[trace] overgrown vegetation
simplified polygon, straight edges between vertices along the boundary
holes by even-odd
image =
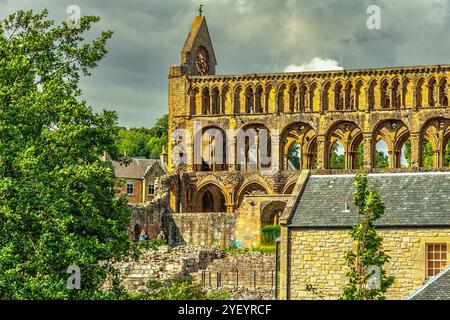
[[[194,282],[191,277],[185,277],[185,278],[163,281],[150,281],[147,285],[145,291],[131,294],[131,299],[144,300],[227,300],[230,298],[228,292],[225,290],[214,291],[207,293],[203,290],[200,284]]]
[[[275,246],[275,241],[279,236],[280,238],[281,230],[281,226],[279,225],[270,225],[262,228],[261,233],[261,244],[264,246]]]
[[[228,247],[224,250],[229,253],[242,254],[254,252],[267,253],[275,253],[276,249],[275,245],[270,245],[266,246],[262,246],[247,248],[232,248]]]

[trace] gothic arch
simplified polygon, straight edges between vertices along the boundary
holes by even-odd
[[[279,224],[279,220],[286,206],[286,203],[282,201],[274,201],[272,202],[268,202],[261,206],[261,210],[260,219],[262,229],[264,226],[277,225]]]
[[[231,202],[229,202],[229,196],[225,188],[217,183],[211,182],[207,182],[201,184],[195,196],[194,207],[194,212],[227,212],[227,204]]]
[[[205,115],[211,114],[211,100],[210,91],[208,87],[204,87],[202,90],[202,114]]]
[[[215,85],[212,89],[211,98],[211,114],[216,115],[218,115],[222,113],[221,106],[221,95],[218,87],[216,86]]]
[[[276,111],[277,98],[276,90],[276,86],[272,83],[270,83],[266,85],[265,90],[265,106],[264,111],[267,113],[275,113]]]
[[[310,169],[314,167],[314,163],[315,151],[317,150],[315,142],[316,140],[316,132],[309,124],[301,122],[293,122],[284,128],[280,136],[280,166],[282,170],[291,170]],[[291,147],[295,142],[299,145],[299,159],[293,159],[290,153]],[[298,166],[292,163],[292,161],[298,161]]]
[[[342,81],[339,80],[335,82],[334,87],[334,110],[340,111],[344,109],[344,107],[343,86]]]
[[[326,167],[330,169],[333,146],[338,142],[343,145],[344,159],[344,169],[355,169],[356,167],[357,154],[359,146],[362,142],[363,138],[362,132],[358,125],[351,121],[347,121],[343,120],[337,122],[330,127],[326,135],[326,152],[327,156],[326,161]]]
[[[238,85],[234,88],[233,93],[233,110],[235,114],[243,113],[242,112],[242,98],[241,100],[242,92],[242,86],[240,85]]]
[[[199,157],[200,157],[196,163],[196,171],[223,171],[227,169],[227,137],[225,132],[223,129],[216,126],[208,126],[203,128],[202,127],[201,137],[201,141],[198,141],[201,145]],[[194,160],[196,155],[194,149]]]
[[[287,112],[288,110],[288,103],[286,95],[287,95],[287,85],[285,82],[281,82],[283,83],[280,83],[277,89],[277,94],[276,92],[277,98],[277,112]]]
[[[264,179],[257,175],[252,175],[254,176],[249,177],[241,186],[236,194],[237,194],[236,203],[236,207],[239,207],[241,204],[245,195],[249,195],[253,193],[272,194],[270,187],[268,185]]]
[[[258,123],[251,123],[243,126],[237,131],[236,140],[236,160],[238,170],[248,171],[252,171],[271,167],[271,134],[269,129],[264,124]]]
[[[446,152],[446,147],[448,142],[450,138],[450,119],[442,117],[435,117],[430,119],[425,122],[420,131],[419,138],[420,141],[419,146],[419,155],[420,165],[424,167],[424,141],[428,141],[431,145],[432,151],[433,167],[443,167],[447,164],[445,162]]]
[[[374,127],[372,131],[372,136],[373,136],[371,148],[371,153],[375,156],[371,157],[374,162],[371,166],[375,167],[376,146],[379,141],[383,140],[387,145],[389,157],[389,168],[401,168],[401,162],[402,148],[404,143],[409,139],[410,135],[410,130],[408,126],[401,120],[395,119],[386,119],[378,122]]]
[[[200,92],[200,89],[197,87],[193,87],[190,92],[190,111],[192,115],[201,114],[201,113],[197,106],[200,104],[198,102],[200,97],[201,100]]]

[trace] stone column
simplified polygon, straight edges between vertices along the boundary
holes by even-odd
[[[226,159],[229,172],[230,171],[236,171],[237,157],[236,153],[237,145],[237,139],[235,130],[233,130],[229,129],[228,131],[227,129],[227,141],[226,148],[227,155]]]
[[[419,134],[417,133],[412,133],[410,137],[411,145],[411,167],[414,168],[418,168],[421,166],[420,151],[420,143]]]
[[[317,138],[317,165],[318,169],[324,169],[328,167],[327,159],[326,140],[324,135],[318,135]]]
[[[278,131],[271,134],[271,163],[272,171],[276,172],[280,171],[280,139]]]
[[[325,113],[325,91],[322,87],[320,90],[320,113],[323,114]]]
[[[417,95],[417,91],[418,89],[416,84],[413,84],[413,104],[412,109],[417,111],[418,109]]]
[[[372,151],[372,137],[371,133],[365,133],[363,136],[363,153],[364,169],[367,170],[372,170],[374,166],[374,161],[373,157],[374,153]]]

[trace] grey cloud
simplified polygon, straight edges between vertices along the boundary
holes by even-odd
[[[79,5],[83,14],[101,15],[102,21],[94,31],[109,29],[115,33],[108,46],[109,54],[90,77],[82,81],[83,96],[96,111],[104,108],[117,109],[121,125],[130,126],[152,126],[156,119],[167,112],[167,73],[170,65],[179,63],[181,49],[193,18],[196,14],[199,3],[204,3],[204,9],[219,65],[217,71],[224,74],[235,73],[279,72],[290,64],[301,65],[309,62],[315,57],[335,60],[345,68],[356,68],[449,63],[450,39],[447,35],[450,11],[449,0],[320,0],[316,1],[300,0],[133,0],[39,0],[0,0],[0,12],[2,17],[15,10],[32,8],[36,10],[48,8],[51,16],[57,20],[65,19],[67,5]],[[370,30],[366,29],[367,7],[373,4],[381,6],[382,30]]]

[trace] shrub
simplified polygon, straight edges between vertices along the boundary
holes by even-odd
[[[269,225],[271,226],[266,226],[262,228],[261,237],[261,243],[262,245],[271,246],[275,245],[275,240],[280,236],[281,232],[281,226],[279,225]]]

